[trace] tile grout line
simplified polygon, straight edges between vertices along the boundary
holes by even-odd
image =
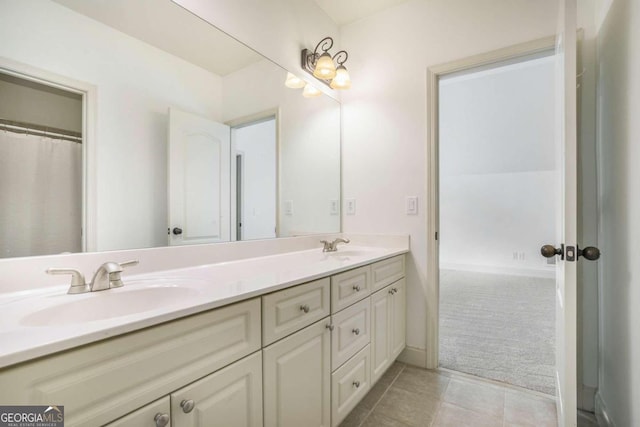
[[[438,405],[433,418],[430,424],[428,425],[431,427],[435,426],[436,423],[438,419],[442,406],[444,402],[444,396],[449,387],[451,381],[450,378],[446,385],[438,400]]]
[[[387,393],[388,391],[399,376],[405,368],[407,366],[404,364],[402,364],[401,368],[386,388],[379,398],[373,405],[371,409],[367,414],[362,421],[357,427],[361,427],[365,423],[367,419],[374,411],[378,405],[379,403]]]

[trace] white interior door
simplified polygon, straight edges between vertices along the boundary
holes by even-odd
[[[558,240],[556,244],[565,244],[563,259],[558,260],[556,274],[556,378],[558,423],[560,427],[577,425],[577,371],[576,367],[577,355],[577,292],[576,288],[577,236],[577,148],[576,41],[576,0],[560,0],[559,23],[556,47],[557,68],[558,120],[557,132],[558,150],[558,180],[560,184],[559,204],[561,210],[558,222]]]
[[[169,245],[199,244],[226,241],[230,241],[230,127],[174,108],[169,108],[168,189],[168,197]]]

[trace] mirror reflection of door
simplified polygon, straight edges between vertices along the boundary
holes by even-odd
[[[235,155],[235,181],[236,209],[235,220],[236,240],[246,240],[272,238],[277,236],[276,224],[277,220],[277,153],[276,120],[274,115],[260,120],[242,124],[232,128],[231,132],[232,144]]]
[[[230,241],[230,133],[228,126],[175,108],[169,108],[169,147],[168,151],[169,199],[169,245],[198,244]]]
[[[0,258],[55,254],[82,251],[83,157],[83,95],[36,81],[29,77],[0,71]]]

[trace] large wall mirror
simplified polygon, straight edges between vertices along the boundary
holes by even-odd
[[[326,95],[304,99],[302,91],[284,87],[287,71],[169,0],[27,0],[0,2],[0,208],[0,258],[86,251],[99,251],[283,237],[340,231],[340,104]]]

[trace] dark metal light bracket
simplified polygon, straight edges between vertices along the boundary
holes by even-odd
[[[331,80],[320,79],[314,76],[313,73],[318,59],[323,53],[327,53],[333,46],[333,39],[330,37],[326,37],[318,43],[313,51],[305,48],[301,52],[301,68],[306,72],[313,76],[317,80],[330,87]],[[331,57],[340,67],[348,60],[348,52],[341,50]]]

